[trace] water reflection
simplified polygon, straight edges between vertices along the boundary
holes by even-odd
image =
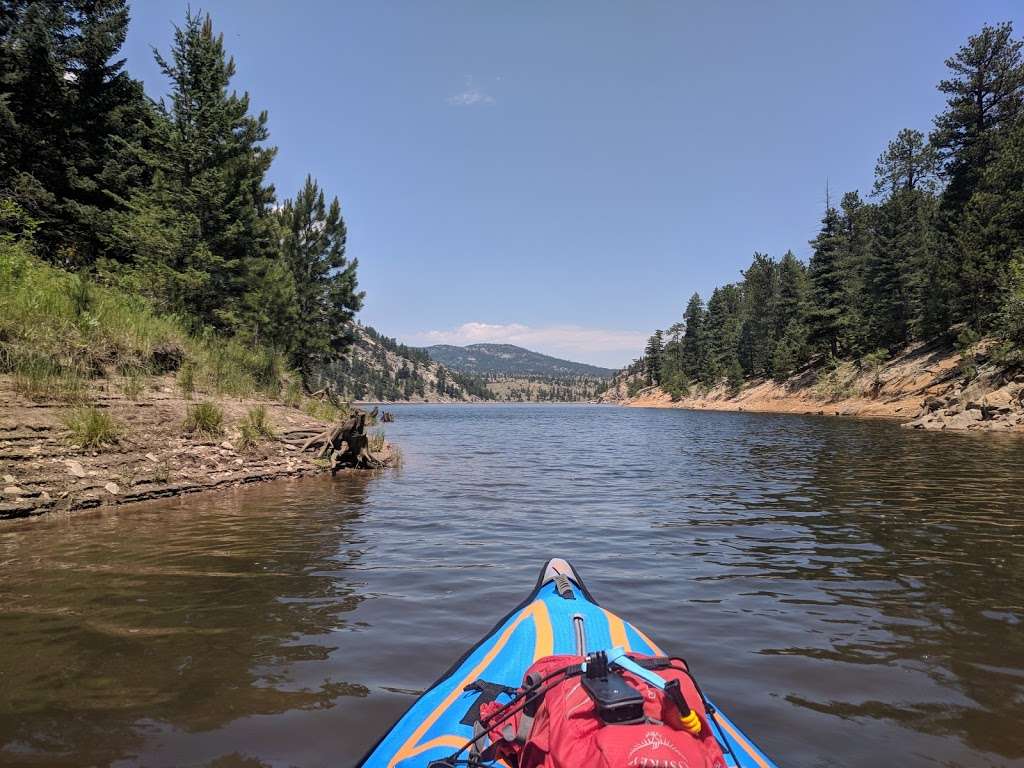
[[[1024,764],[1024,441],[993,436],[920,434],[885,423],[820,418],[574,407],[401,407],[388,435],[403,446],[405,469],[376,477],[249,488],[225,498],[190,499],[133,512],[34,521],[0,529],[0,744],[0,763],[22,765],[336,766],[352,764],[420,691],[524,595],[544,559],[555,554],[573,559],[602,603],[644,626],[660,644],[689,658],[709,693],[785,766],[1007,766]]]
[[[870,430],[831,432],[827,447],[812,464],[814,471],[805,490],[807,501],[797,507],[803,525],[816,540],[816,562],[829,564],[826,572],[796,568],[787,578],[810,578],[820,583],[833,604],[857,611],[849,618],[829,612],[831,625],[850,624],[846,631],[820,635],[817,643],[763,651],[848,664],[885,666],[889,691],[877,698],[853,688],[861,696],[851,699],[832,689],[826,698],[807,698],[791,693],[789,701],[838,717],[888,719],[921,733],[960,736],[969,748],[1024,759],[1024,742],[1018,728],[1024,720],[1024,634],[1021,630],[1021,565],[1024,561],[1024,517],[1021,509],[1020,476],[1000,468],[1019,466],[1021,443],[1015,439],[913,435],[897,441],[872,440]],[[911,701],[906,690],[890,690],[902,671],[926,674],[935,684],[930,692],[916,683]]]
[[[237,717],[326,708],[341,696],[365,696],[368,690],[362,684],[326,679],[316,668],[329,657],[360,598],[346,576],[363,555],[354,531],[364,509],[367,480],[320,485],[335,512],[324,516],[324,506],[309,504],[308,488],[291,501],[286,487],[191,499],[153,511],[70,517],[62,524],[30,524],[0,537],[4,574],[0,623],[0,674],[5,692],[0,720],[3,763],[100,764],[139,750],[158,725],[191,732],[216,730]],[[57,558],[49,550],[55,536],[61,539]]]

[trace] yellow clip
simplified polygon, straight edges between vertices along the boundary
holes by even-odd
[[[680,717],[681,722],[685,730],[696,736],[700,733],[702,727],[698,715],[691,709],[688,714]]]

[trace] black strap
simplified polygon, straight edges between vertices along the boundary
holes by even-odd
[[[459,723],[471,726],[480,719],[480,711],[481,705],[495,701],[500,694],[514,695],[518,689],[478,679],[465,687],[463,691],[479,691],[478,695]]]

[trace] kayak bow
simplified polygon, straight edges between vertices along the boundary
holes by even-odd
[[[361,768],[426,768],[430,762],[450,755],[473,737],[473,719],[467,716],[487,693],[493,697],[499,687],[518,688],[527,669],[539,659],[556,654],[581,655],[614,648],[661,657],[665,653],[640,630],[599,605],[568,561],[556,558],[546,563],[531,594],[461,658],[409,708],[360,762]],[[717,707],[709,722],[731,768],[777,768],[775,764]],[[472,686],[480,679],[495,685],[488,693]]]

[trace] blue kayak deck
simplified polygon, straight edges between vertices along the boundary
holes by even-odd
[[[665,653],[640,630],[597,604],[575,573],[568,567],[574,579],[568,583],[572,598],[561,595],[553,581],[544,581],[544,574],[527,600],[510,613],[479,643],[464,656],[406,712],[362,761],[361,768],[426,768],[431,761],[443,758],[458,750],[473,735],[472,726],[460,722],[479,694],[463,688],[479,679],[511,687],[519,687],[527,669],[537,660],[553,654],[576,654],[579,646],[573,617],[582,617],[586,653],[622,646],[627,651],[659,656]],[[713,715],[712,724],[731,768],[778,768],[733,722],[718,709]]]

